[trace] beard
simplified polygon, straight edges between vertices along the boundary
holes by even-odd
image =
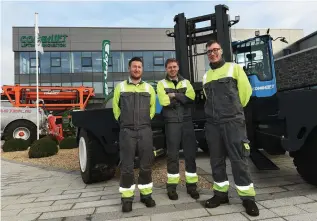
[[[133,80],[137,80],[141,79],[141,74],[140,76],[136,76],[130,75],[131,79]]]

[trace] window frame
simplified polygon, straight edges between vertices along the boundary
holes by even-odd
[[[30,57],[29,60],[29,68],[36,68],[36,58],[32,57]],[[40,58],[38,58],[38,69],[40,66]],[[31,61],[34,60],[35,61],[35,65],[33,66]]]
[[[61,67],[61,57],[50,57],[50,67],[57,67]],[[56,65],[53,66],[53,62],[51,61],[55,59],[59,59],[59,65],[57,65],[55,66]]]
[[[92,69],[93,63],[92,65],[93,61],[92,63],[92,57],[84,56],[86,57],[81,57],[81,67],[85,67],[83,68],[89,67],[87,68],[91,67]],[[90,65],[84,65],[83,59],[84,60],[85,59],[90,59]]]
[[[153,66],[164,66],[164,56],[153,56]],[[157,64],[155,61],[155,59],[157,59],[158,58],[162,59],[162,64]]]

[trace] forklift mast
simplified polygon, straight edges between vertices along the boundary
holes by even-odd
[[[221,44],[223,51],[223,56],[226,61],[232,61],[231,30],[231,26],[239,21],[239,16],[234,21],[230,21],[229,14],[227,13],[229,10],[228,6],[224,5],[215,5],[215,13],[192,18],[187,19],[183,13],[178,14],[174,18],[175,25],[174,26],[174,32],[171,33],[167,30],[166,35],[170,37],[174,37],[175,41],[175,45],[176,57],[179,63],[180,73],[183,77],[189,80],[193,83],[198,80],[198,76],[197,69],[194,74],[194,61],[196,56],[203,55],[207,52],[201,53],[197,53],[197,45],[200,44],[206,43],[211,40],[217,40]],[[208,26],[200,28],[197,28],[197,23],[205,22],[208,21]]]

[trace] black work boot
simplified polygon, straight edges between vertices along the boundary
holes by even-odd
[[[189,188],[188,190],[187,188],[187,193],[194,199],[199,199],[200,196],[197,190],[198,189]]]
[[[122,201],[122,212],[131,212],[132,210],[132,201]]]
[[[152,197],[147,197],[145,198],[141,198],[141,202],[145,204],[146,207],[152,207],[156,206],[156,204],[154,200],[153,201]]]
[[[251,216],[259,216],[259,210],[256,204],[253,200],[252,200],[247,199],[243,200],[243,205],[246,210],[246,213]]]
[[[215,194],[212,198],[208,199],[205,203],[205,207],[208,208],[214,208],[220,206],[222,204],[230,203],[229,202],[228,196],[223,197],[216,195]]]
[[[177,190],[169,190],[167,193],[168,196],[170,200],[178,200],[178,195],[176,191]]]

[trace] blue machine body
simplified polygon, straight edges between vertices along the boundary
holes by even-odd
[[[268,97],[272,96],[277,92],[276,85],[276,79],[274,63],[274,59],[272,47],[272,38],[268,35],[259,36],[241,41],[232,42],[232,46],[234,58],[234,62],[242,66],[244,69],[247,75],[253,90],[252,96],[259,97]]]

